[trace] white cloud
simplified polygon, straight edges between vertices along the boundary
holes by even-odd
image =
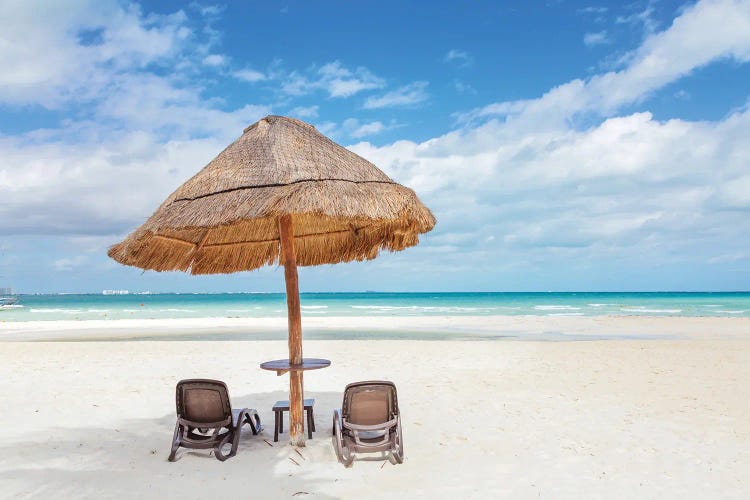
[[[379,148],[364,141],[349,147],[382,168],[396,180],[412,187],[439,218],[436,230],[424,237],[418,253],[405,253],[396,260],[378,259],[396,271],[417,265],[424,272],[439,271],[446,288],[472,282],[487,289],[543,287],[548,269],[557,268],[590,288],[607,281],[591,269],[637,270],[683,263],[747,266],[748,258],[750,179],[748,175],[750,108],[742,108],[717,121],[657,120],[646,110],[620,115],[623,105],[638,105],[648,94],[716,60],[750,61],[749,14],[736,1],[702,2],[686,9],[667,30],[650,35],[623,63],[619,70],[565,83],[536,98],[492,104],[473,112],[466,127],[422,142],[400,141]],[[112,235],[128,231],[144,219],[172,190],[212,158],[249,123],[271,110],[253,105],[228,111],[218,109],[197,90],[148,70],[148,64],[114,72],[94,66],[90,76],[106,93],[96,98],[91,114],[58,130],[41,130],[17,136],[0,136],[0,234],[32,233],[88,236],[56,265],[60,269],[73,268],[76,258]],[[334,81],[366,80],[365,74],[334,63],[298,74],[266,69],[267,77],[288,82],[299,78],[299,92],[320,91],[342,95],[358,87],[336,86]],[[383,132],[395,124],[352,117],[339,125],[327,121],[316,125],[321,132],[355,139]],[[412,104],[426,100],[426,81],[366,100],[371,108]],[[172,62],[187,56],[177,28],[166,56]],[[297,116],[315,118],[320,109],[312,106],[291,109]],[[60,87],[51,86],[33,96],[32,103],[48,98],[50,88],[66,99]],[[574,125],[578,114],[595,115],[586,128]],[[497,276],[520,276],[516,282],[497,280]]]
[[[226,63],[226,57],[222,55],[218,54],[211,54],[203,58],[203,64],[214,67],[221,66]]]
[[[168,16],[144,15],[134,6],[125,8],[114,2],[83,2],[60,8],[51,5],[47,10],[31,3],[5,4],[0,20],[0,39],[0,58],[6,71],[0,72],[0,102],[73,109],[59,128],[47,128],[13,136],[0,136],[0,213],[5,220],[0,221],[0,233],[79,234],[104,234],[123,231],[147,215],[179,183],[211,159],[230,140],[240,135],[244,127],[270,112],[270,107],[250,104],[232,110],[217,109],[217,101],[205,98],[200,87],[191,85],[186,77],[204,60],[183,30],[187,24],[184,13]],[[29,37],[8,36],[28,28]],[[38,48],[50,44],[44,51],[28,52],[26,46]],[[48,64],[46,51],[54,53],[54,64]],[[173,70],[164,76],[158,70],[166,65]],[[69,75],[69,67],[82,74]]]
[[[429,83],[425,81],[418,81],[382,95],[370,97],[364,102],[364,109],[374,109],[387,107],[412,105],[421,103],[429,99],[426,90]]]
[[[648,112],[612,118],[588,130],[529,131],[519,135],[510,123],[492,121],[476,128],[455,132],[421,143],[402,141],[380,148],[362,142],[351,149],[378,165],[399,182],[410,185],[436,213],[439,223],[436,233],[430,236],[427,245],[457,245],[465,259],[476,259],[477,266],[505,259],[515,262],[526,259],[552,262],[561,251],[567,260],[605,259],[614,256],[637,267],[639,256],[648,255],[651,262],[666,262],[710,254],[715,247],[730,253],[747,249],[747,239],[736,236],[750,233],[750,222],[745,215],[750,205],[750,177],[746,175],[750,146],[743,136],[750,126],[750,111],[745,111],[718,122],[655,121]],[[488,234],[497,238],[486,242]]]
[[[386,126],[380,121],[376,121],[365,123],[361,123],[356,119],[351,118],[344,121],[343,126],[344,129],[349,131],[350,138],[360,138],[377,134],[385,130]]]
[[[53,268],[57,271],[71,271],[76,268],[80,267],[88,262],[88,257],[83,255],[82,255],[71,258],[63,258],[55,260],[53,264]]]
[[[313,106],[301,107],[296,107],[290,110],[289,113],[290,116],[300,118],[318,118],[319,106],[317,105],[311,105]]]
[[[469,84],[458,80],[454,81],[454,86],[456,90],[459,94],[465,94],[476,95],[477,93],[476,89]]]
[[[470,66],[473,62],[473,58],[468,52],[455,49],[450,49],[446,54],[443,59],[444,62],[457,64],[460,66]]]
[[[745,3],[729,0],[710,0],[698,3],[684,11],[667,30],[652,34],[645,39],[641,46],[622,60],[627,64],[621,70],[596,75],[585,81],[578,79],[553,88],[540,98],[491,104],[459,117],[464,121],[498,115],[527,123],[529,127],[556,127],[576,114],[592,112],[607,116],[612,114],[621,106],[637,102],[656,90],[716,60],[727,59],[743,62],[750,60],[750,12]]]
[[[316,128],[323,134],[337,141],[343,141],[348,138],[353,139],[361,139],[365,137],[375,136],[385,131],[394,129],[401,126],[398,122],[394,121],[387,123],[380,121],[362,121],[356,118],[348,118],[339,124],[329,121],[316,124]]]
[[[364,67],[358,67],[353,70],[346,68],[338,61],[333,61],[319,68],[308,71],[308,77],[295,71],[285,76],[281,89],[286,95],[296,96],[306,95],[318,90],[325,90],[331,98],[343,98],[350,97],[363,91],[381,88],[385,86],[385,81]]]
[[[58,108],[68,102],[88,101],[99,97],[106,92],[117,75],[135,68],[142,68],[175,54],[178,45],[192,34],[185,24],[185,16],[181,11],[171,15],[143,15],[135,4],[124,8],[114,1],[96,1],[90,0],[73,3],[5,2],[0,15],[0,68],[0,102],[11,104],[39,104],[48,108]]]
[[[579,13],[586,14],[604,14],[608,12],[608,8],[603,6],[590,6],[578,10],[577,12]]]
[[[644,34],[649,35],[655,32],[657,28],[657,23],[653,16],[654,12],[654,9],[650,1],[649,4],[642,10],[626,16],[618,16],[615,23],[619,24],[642,25]]]
[[[499,262],[511,262],[527,276],[555,265],[617,267],[621,270],[670,266],[687,261],[699,264],[747,260],[750,199],[750,176],[746,173],[750,151],[747,133],[750,128],[750,107],[743,108],[718,121],[657,120],[647,111],[617,116],[618,109],[712,61],[731,57],[739,62],[750,62],[750,12],[735,2],[702,2],[684,11],[668,30],[647,37],[622,70],[564,84],[535,99],[497,103],[480,110],[484,119],[500,116],[420,143],[401,141],[380,148],[364,142],[350,148],[383,168],[393,178],[414,188],[439,219],[437,229],[425,242],[437,252],[451,248],[439,262],[447,267],[452,251],[472,263],[476,279],[482,279],[475,269],[497,274]],[[581,131],[569,117],[593,112],[610,117]]]
[[[364,90],[375,89],[380,88],[384,86],[384,81],[365,68],[360,67],[353,72],[343,67],[340,62],[335,61],[322,66],[318,72],[321,77],[320,83],[329,93],[330,97],[348,97]]]
[[[583,40],[585,45],[591,47],[599,45],[608,44],[609,40],[607,36],[607,32],[603,30],[599,32],[585,33]]]
[[[264,73],[254,70],[246,68],[239,70],[233,72],[232,75],[236,78],[243,81],[253,83],[267,79],[266,75]]]
[[[0,138],[0,192],[4,201],[0,206],[0,233],[104,235],[125,232],[149,215],[168,194],[220,152],[227,142],[221,139],[173,140],[162,144],[151,134],[144,132],[132,132],[102,141],[78,143],[51,142],[39,144],[18,139]],[[239,136],[242,129],[235,129],[234,136]]]

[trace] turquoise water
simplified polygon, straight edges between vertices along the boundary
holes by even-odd
[[[601,315],[636,316],[699,316],[750,317],[750,292],[684,293],[594,293],[590,292],[542,293],[369,293],[306,293],[301,295],[302,313],[307,316],[446,316],[509,315],[564,316],[597,316]],[[134,294],[126,295],[65,295],[20,295],[17,306],[0,309],[0,321],[76,320],[229,317],[281,317],[286,315],[285,294]]]

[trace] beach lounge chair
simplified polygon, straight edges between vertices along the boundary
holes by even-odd
[[[222,381],[203,379],[189,379],[178,382],[176,389],[176,403],[177,421],[168,461],[174,461],[178,447],[197,449],[214,449],[215,457],[222,462],[236,454],[242,425],[248,423],[256,436],[261,430],[261,420],[256,410],[243,408],[238,410],[232,410],[226,384]],[[222,450],[228,444],[232,444],[228,454],[224,454]]]
[[[333,421],[333,433],[334,447],[339,461],[349,467],[353,462],[355,453],[378,452],[390,452],[396,463],[402,463],[404,455],[401,420],[397,402],[397,393],[395,385],[388,381],[363,381],[346,385],[341,410],[334,410]]]

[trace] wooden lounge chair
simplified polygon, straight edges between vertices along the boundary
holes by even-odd
[[[174,461],[178,447],[197,449],[214,449],[215,457],[222,462],[236,454],[242,425],[248,423],[256,436],[261,430],[261,420],[256,410],[243,408],[239,410],[232,410],[226,384],[222,381],[203,379],[189,379],[178,382],[176,389],[176,404],[177,420],[170,454],[168,460]],[[222,453],[222,448],[231,442],[231,448],[228,454]]]
[[[397,463],[402,463],[404,455],[401,420],[397,402],[397,392],[394,383],[386,381],[364,381],[346,385],[341,410],[334,410],[333,421],[333,433],[334,447],[339,461],[348,467],[354,462],[354,453],[379,452],[390,452]]]

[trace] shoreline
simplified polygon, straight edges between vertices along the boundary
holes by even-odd
[[[736,317],[603,316],[395,316],[383,317],[361,316],[303,317],[303,331],[306,338],[321,340],[385,339],[400,340],[573,340],[644,339],[739,339],[750,338],[750,318]],[[287,321],[285,317],[263,318],[208,318],[26,321],[0,323],[0,342],[33,341],[202,340],[286,340]]]

